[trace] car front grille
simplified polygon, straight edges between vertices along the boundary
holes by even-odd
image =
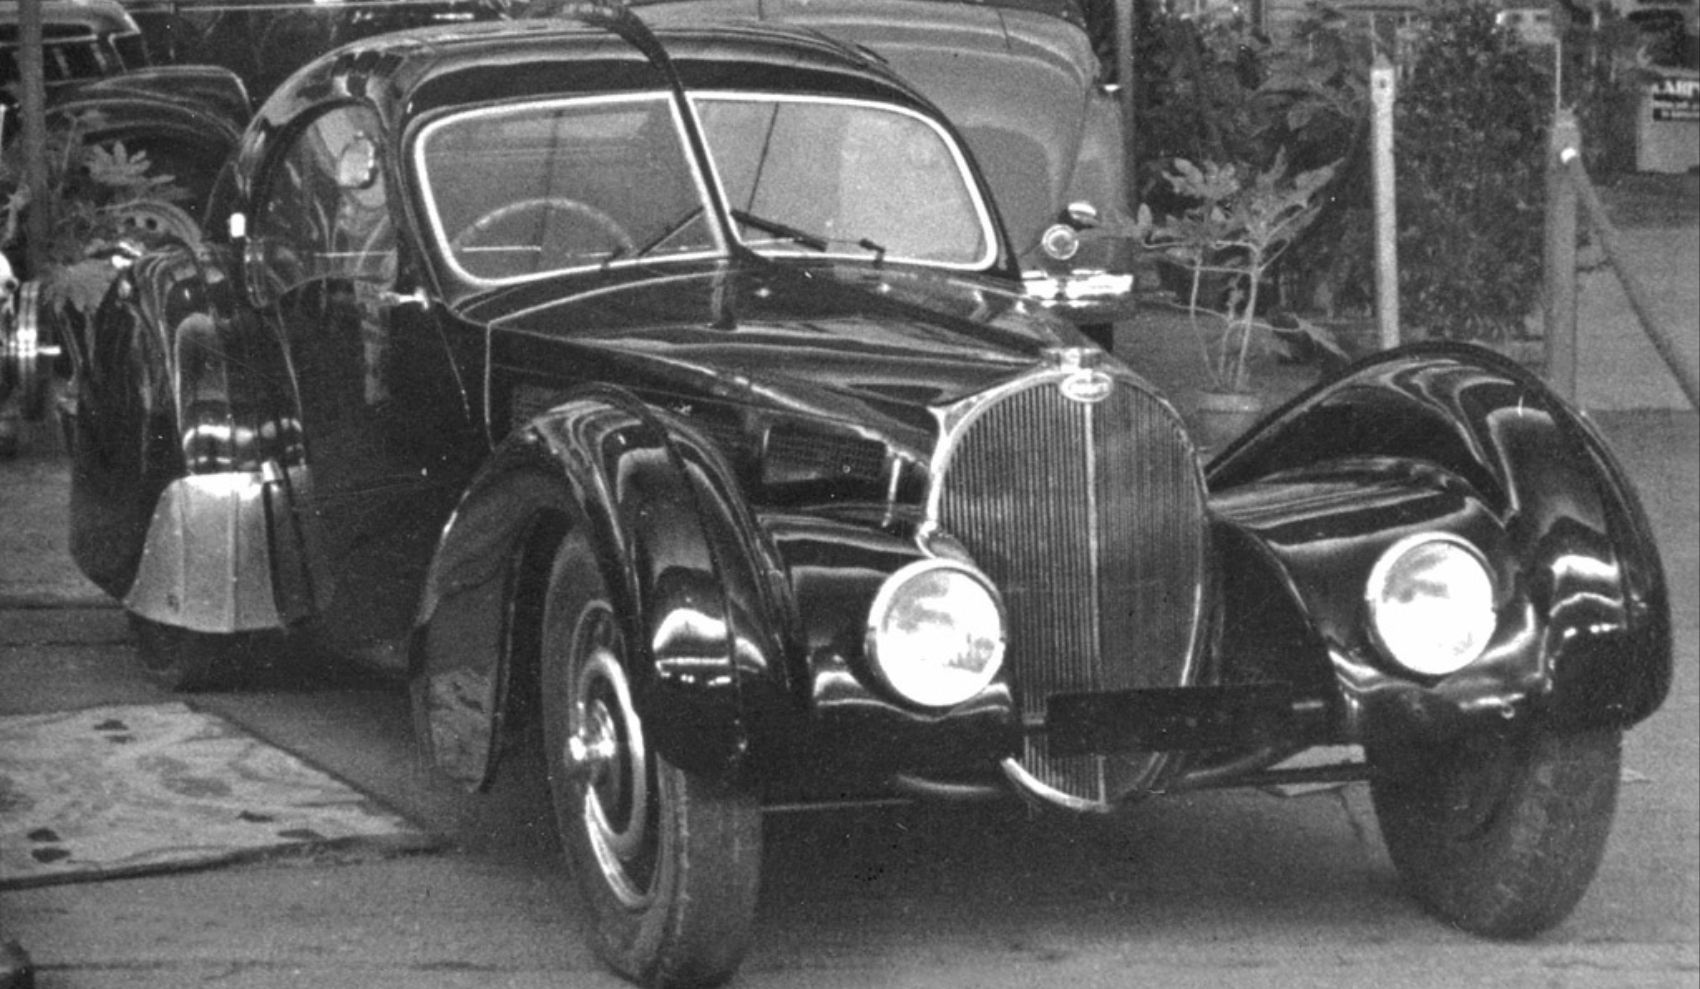
[[[1020,768],[1046,795],[1101,806],[1140,786],[1156,766],[1155,756],[1050,758],[1041,732],[1048,697],[1055,693],[1182,685],[1189,680],[1202,608],[1205,558],[1204,491],[1194,449],[1172,408],[1133,380],[1117,378],[1109,395],[1094,403],[1071,399],[1061,385],[1070,373],[1065,369],[1036,374],[965,405],[947,426],[934,462],[934,493],[929,502],[936,524],[960,541],[1003,592],[1009,620],[1008,663],[1028,734]]]

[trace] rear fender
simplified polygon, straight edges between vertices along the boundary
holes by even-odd
[[[306,571],[292,505],[297,484],[304,482],[302,448],[287,361],[264,325],[233,308],[218,256],[176,244],[145,255],[121,274],[92,318],[67,320],[63,343],[73,369],[73,399],[64,405],[73,458],[71,502],[73,556],[86,575],[137,613],[156,621],[207,633],[282,627],[306,616],[313,609],[315,583]]]
[[[1452,477],[1504,536],[1500,568],[1510,590],[1493,668],[1527,673],[1527,701],[1556,727],[1628,726],[1650,715],[1668,692],[1672,671],[1668,592],[1651,528],[1632,487],[1596,429],[1522,367],[1479,348],[1454,344],[1422,344],[1371,358],[1297,397],[1208,465],[1211,491],[1231,497],[1237,488],[1351,459],[1410,464],[1412,470],[1435,468]],[[1459,701],[1505,689],[1502,676],[1472,684],[1473,667],[1452,677]]]
[[[226,71],[205,67],[178,67],[155,69],[94,81],[58,95],[48,117],[51,125],[63,127],[76,120],[83,143],[91,145],[122,143],[130,156],[146,153],[154,175],[169,175],[184,195],[187,212],[198,222],[201,205],[206,202],[217,173],[238,144],[249,117],[248,97],[240,81]]]
[[[780,701],[784,669],[769,621],[769,574],[777,571],[716,452],[687,428],[611,388],[580,393],[512,433],[470,486],[446,528],[427,578],[416,635],[414,693],[416,718],[440,768],[472,788],[486,786],[494,777],[506,724],[520,716],[535,665],[549,569],[562,535],[581,526],[595,552],[629,642],[634,703],[655,749],[682,769],[725,775],[738,770],[748,744],[746,711]]]
[[[211,65],[163,65],[131,70],[121,74],[91,80],[59,90],[55,95],[55,109],[68,102],[94,100],[111,97],[133,99],[138,97],[174,103],[197,111],[201,117],[239,136],[251,116],[252,103],[245,84],[236,73],[224,67]]]

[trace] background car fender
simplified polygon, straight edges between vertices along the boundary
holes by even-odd
[[[163,68],[95,81],[59,95],[50,111],[50,125],[59,126],[81,117],[82,141],[90,146],[122,143],[128,155],[146,154],[154,175],[170,176],[184,194],[183,207],[197,224],[218,172],[239,141],[249,115],[247,94],[240,81],[228,72],[207,67],[187,67],[179,74]],[[172,227],[155,231],[195,241],[200,233]]]
[[[1433,464],[1465,480],[1504,529],[1507,548],[1535,615],[1531,631],[1546,665],[1546,695],[1537,699],[1543,715],[1555,727],[1628,726],[1652,713],[1669,689],[1672,665],[1668,593],[1657,548],[1640,502],[1597,430],[1528,371],[1481,348],[1432,342],[1403,348],[1365,360],[1299,396],[1222,453],[1206,470],[1212,491],[1225,490],[1279,471],[1300,470],[1346,457],[1400,458]]]
[[[776,570],[716,453],[686,428],[614,388],[580,392],[508,436],[472,483],[446,527],[426,580],[414,648],[415,724],[446,774],[472,787],[492,780],[504,731],[535,674],[542,608],[554,551],[570,526],[586,526],[636,659],[628,674],[649,743],[677,766],[720,775],[737,770],[748,744],[746,717],[750,709],[780,702],[784,672],[771,615],[768,574]]]
[[[1360,743],[1368,732],[1463,728],[1462,719],[1389,722],[1381,713],[1394,704],[1404,711],[1474,710],[1493,723],[1545,692],[1547,673],[1536,641],[1527,635],[1526,587],[1498,516],[1462,478],[1429,462],[1397,457],[1341,457],[1276,473],[1214,492],[1211,501],[1222,591],[1220,672],[1229,682],[1274,681],[1293,685],[1315,726],[1327,725],[1326,741]],[[1414,676],[1384,656],[1368,623],[1364,592],[1377,561],[1391,546],[1408,537],[1441,532],[1459,536],[1478,549],[1497,573],[1502,621],[1484,656],[1465,670],[1438,680]]]
[[[105,96],[133,99],[141,98],[173,103],[199,112],[205,119],[229,130],[238,138],[251,115],[252,103],[246,86],[234,72],[215,65],[163,65],[130,70],[118,75],[89,80],[64,89],[55,94],[55,109],[68,103],[95,100]]]

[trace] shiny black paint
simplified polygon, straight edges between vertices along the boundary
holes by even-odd
[[[426,737],[449,774],[473,786],[487,783],[536,662],[540,605],[556,545],[573,528],[589,534],[636,660],[628,675],[653,742],[676,766],[761,779],[771,799],[834,799],[876,792],[895,778],[957,780],[987,772],[1022,739],[1007,676],[951,712],[921,711],[888,694],[863,665],[866,609],[885,574],[924,554],[916,529],[938,426],[933,410],[1020,374],[1079,337],[1020,298],[1006,250],[986,273],[956,275],[869,263],[776,262],[743,254],[699,264],[638,265],[488,290],[444,280],[430,258],[410,201],[396,287],[426,296],[403,314],[421,356],[396,423],[366,423],[337,448],[338,371],[239,283],[238,244],[148,258],[125,281],[132,293],[82,345],[76,524],[92,570],[120,589],[158,489],[186,470],[187,404],[159,390],[175,372],[219,364],[244,415],[276,426],[263,455],[287,468],[322,456],[328,489],[298,492],[286,512],[299,526],[274,547],[290,615],[330,620],[347,646],[411,635],[408,656]],[[1297,735],[1177,767],[1177,787],[1321,738],[1396,746],[1536,712],[1563,725],[1634,722],[1655,707],[1669,683],[1668,602],[1644,518],[1597,435],[1531,378],[1478,352],[1424,348],[1372,361],[1300,398],[1209,466],[1215,579],[1202,687],[1282,683]],[[249,209],[271,150],[303,114],[344,100],[368,102],[398,148],[420,115],[457,101],[512,96],[523,86],[582,85],[557,28],[544,24],[505,62],[491,51],[505,40],[399,38],[333,56],[277,94],[250,129],[214,213]],[[1390,669],[1367,636],[1360,595],[1374,557],[1404,533],[1438,530],[1462,534],[1496,562],[1505,620],[1488,661],[1434,683]],[[431,503],[354,512],[394,516],[408,532],[341,527],[331,495],[370,493],[395,466],[358,445],[388,430],[411,466],[437,470]],[[407,565],[381,573],[400,602],[385,618],[348,602],[327,613],[324,565],[363,538],[406,551]],[[876,70],[805,47],[810,85],[913,99]],[[686,79],[749,48],[689,34],[674,53]],[[460,420],[423,438],[407,436],[407,415],[431,409]],[[181,328],[200,311],[212,315],[208,345],[184,350]],[[757,31],[760,71],[781,74],[786,47]],[[646,63],[612,55],[599,64],[653,78]],[[545,63],[562,67],[559,80],[515,71]],[[395,189],[405,180],[393,153],[384,162]]]
[[[1668,595],[1659,556],[1637,497],[1596,430],[1523,369],[1478,348],[1427,344],[1375,358],[1297,399],[1209,465],[1212,489],[1230,491],[1283,471],[1314,471],[1334,461],[1364,458],[1393,472],[1434,473],[1426,483],[1440,498],[1450,489],[1471,518],[1465,531],[1504,534],[1483,545],[1499,565],[1507,622],[1489,662],[1475,665],[1434,688],[1469,707],[1533,711],[1562,727],[1633,724],[1651,713],[1668,691],[1672,671]],[[1333,640],[1350,642],[1347,623],[1321,612]],[[1297,558],[1307,539],[1287,539],[1286,557]],[[1368,667],[1353,662],[1350,675],[1374,679]]]
[[[604,573],[617,613],[627,622],[626,639],[638,658],[631,671],[634,698],[654,746],[684,768],[723,770],[739,762],[748,745],[743,710],[771,710],[783,688],[776,631],[771,624],[772,565],[754,539],[755,527],[717,455],[688,430],[665,424],[654,410],[613,389],[589,389],[508,439],[465,495],[447,530],[427,582],[420,617],[425,626],[421,672],[428,682],[473,684],[482,711],[494,711],[507,701],[501,689],[516,639],[505,634],[474,649],[442,649],[440,641],[463,643],[468,631],[501,629],[533,619],[506,611],[509,595],[490,591],[524,575],[540,576],[528,538],[583,526],[609,571]],[[489,769],[483,751],[457,763],[437,747],[453,774],[469,783],[481,783]]]
[[[923,556],[912,526],[883,520],[871,509],[846,506],[831,514],[774,514],[763,518],[763,531],[782,560],[794,629],[790,638],[789,667],[793,687],[787,710],[776,712],[778,732],[769,732],[767,753],[785,772],[775,777],[795,798],[838,799],[857,793],[877,792],[898,771],[925,778],[955,779],[1019,751],[1021,731],[1006,672],[972,700],[948,711],[919,710],[885,691],[867,665],[863,647],[868,610],[884,576]]]
[[[202,251],[175,244],[145,255],[123,274],[108,301],[90,319],[67,318],[64,341],[75,373],[65,411],[72,436],[71,536],[73,556],[87,575],[109,593],[122,598],[131,585],[154,504],[172,479],[210,467],[196,463],[204,453],[192,439],[198,424],[247,438],[240,461],[219,468],[257,469],[266,460],[288,467],[301,462],[300,431],[287,357],[269,326],[231,298],[228,256],[216,248]],[[299,588],[298,573],[285,569],[284,578]]]

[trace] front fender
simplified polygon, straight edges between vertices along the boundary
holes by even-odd
[[[747,710],[780,703],[784,669],[771,615],[770,574],[777,571],[717,452],[685,426],[610,388],[581,392],[511,434],[472,483],[446,528],[426,580],[416,640],[414,696],[422,734],[445,773],[473,787],[488,785],[496,768],[500,735],[534,658],[548,571],[559,537],[572,527],[584,526],[633,649],[628,677],[650,742],[668,760],[688,770],[727,775],[739,767],[748,744]]]
[[[1457,477],[1504,533],[1503,577],[1514,582],[1526,606],[1518,634],[1504,646],[1521,657],[1496,657],[1494,667],[1533,671],[1528,699],[1554,727],[1628,726],[1650,715],[1668,692],[1672,671],[1668,592],[1652,531],[1635,492],[1596,429],[1526,370],[1483,349],[1455,344],[1423,344],[1376,356],[1299,396],[1225,451],[1206,470],[1212,492],[1226,492],[1284,472],[1304,471],[1349,457],[1429,464]],[[1466,689],[1486,693],[1505,689],[1502,682],[1482,682]]]

